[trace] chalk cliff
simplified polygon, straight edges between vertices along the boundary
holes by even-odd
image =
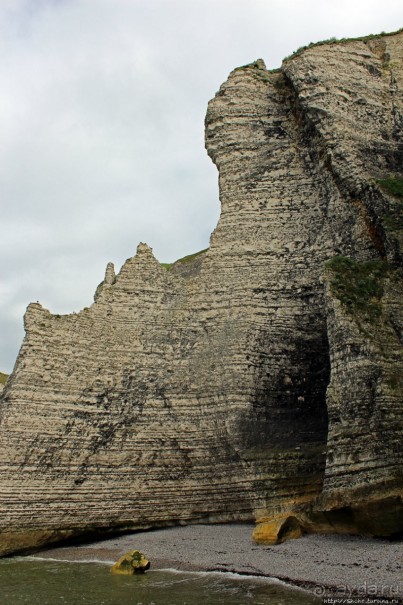
[[[369,39],[313,46],[284,62],[281,70],[269,72],[261,60],[233,71],[209,105],[206,118],[206,149],[219,170],[221,217],[206,251],[168,267],[160,265],[147,245],[141,243],[116,276],[111,263],[91,305],[76,315],[56,316],[37,304],[30,304],[25,315],[26,336],[0,402],[0,553],[14,552],[89,531],[160,526],[172,523],[254,519],[262,523],[291,514],[303,531],[348,531],[387,536],[402,531],[402,374],[400,278],[402,151],[403,32]]]

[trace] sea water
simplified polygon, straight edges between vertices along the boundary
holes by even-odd
[[[26,557],[15,557],[0,560],[0,605],[7,605],[306,605],[317,604],[322,602],[301,590],[291,589],[282,584],[270,581],[264,578],[253,578],[232,574],[212,572],[180,572],[173,570],[151,570],[144,574],[132,576],[120,576],[111,574],[109,566],[98,562],[66,562]]]

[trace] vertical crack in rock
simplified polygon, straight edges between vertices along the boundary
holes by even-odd
[[[206,119],[206,149],[219,170],[221,215],[207,250],[166,267],[159,264],[146,244],[140,244],[134,257],[127,260],[116,276],[111,262],[90,306],[77,314],[58,316],[32,303],[25,314],[26,335],[0,404],[0,553],[15,552],[81,533],[201,521],[262,520],[290,513],[306,531],[357,531],[387,536],[401,530],[401,451],[399,444],[402,428],[400,309],[401,282],[399,270],[401,227],[398,222],[400,200],[390,188],[401,182],[402,32],[373,40],[316,46],[286,62],[280,72],[268,72],[262,60],[233,71],[209,104]],[[336,270],[353,264],[355,269],[346,276]],[[380,277],[377,263],[384,263],[386,278]]]

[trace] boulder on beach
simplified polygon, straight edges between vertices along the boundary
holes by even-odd
[[[296,517],[288,514],[283,514],[274,517],[264,522],[258,523],[253,533],[253,539],[260,544],[279,544],[287,540],[301,537],[302,531],[299,521]]]
[[[137,550],[132,550],[127,553],[120,558],[111,568],[111,572],[118,575],[133,575],[136,573],[143,573],[150,568],[150,562],[145,558],[144,554]]]

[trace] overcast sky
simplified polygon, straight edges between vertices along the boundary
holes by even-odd
[[[204,120],[207,104],[233,68],[263,57],[269,70],[280,66],[282,58],[307,43],[333,37],[350,37],[395,30],[403,25],[401,0],[100,0],[0,0],[0,199],[1,203],[0,270],[0,371],[11,372],[23,336],[22,317],[28,302],[38,301],[55,313],[69,313],[91,304],[94,291],[102,279],[107,261],[114,261],[117,271],[142,240],[150,244],[160,262],[169,262],[206,247],[219,215],[217,172],[204,149]]]

